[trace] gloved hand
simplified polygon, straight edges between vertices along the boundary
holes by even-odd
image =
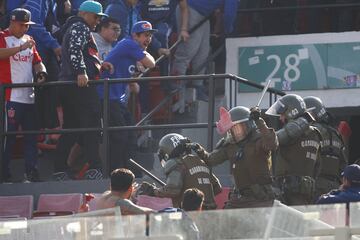
[[[192,142],[191,141],[189,138],[185,137],[186,138],[180,139],[180,145],[186,145]]]
[[[155,195],[154,191],[155,193],[156,186],[147,182],[143,182],[140,186],[138,190],[137,191],[137,195],[142,195],[155,196]]]
[[[204,150],[202,146],[198,143],[193,142],[191,143],[187,143],[187,146],[191,149],[196,153],[199,154],[203,153]]]
[[[48,76],[47,72],[38,72],[37,74],[36,72],[35,80],[37,83],[41,83],[45,82]]]
[[[250,118],[254,120],[255,121],[259,120],[259,119],[261,115],[261,111],[258,107],[254,107],[250,109]]]

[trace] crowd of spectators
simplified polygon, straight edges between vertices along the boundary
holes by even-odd
[[[223,15],[226,28],[230,30],[236,15],[237,1],[212,1],[210,5],[203,1],[180,0],[164,1],[113,0],[106,1],[33,0],[1,1],[0,4],[1,30],[5,30],[13,20],[10,13],[17,8],[27,9],[30,13],[33,23],[26,32],[33,38],[41,58],[47,70],[47,81],[72,81],[78,84],[56,87],[44,87],[36,89],[35,100],[39,116],[36,128],[49,129],[60,127],[67,129],[101,127],[103,89],[94,85],[88,85],[88,81],[103,78],[122,78],[131,77],[136,78],[147,68],[156,67],[154,58],[171,55],[168,48],[170,34],[177,33],[179,41],[185,42],[179,45],[175,55],[175,68],[181,64],[181,72],[177,70],[171,71],[169,60],[161,62],[159,67],[161,75],[178,74],[186,74],[186,69],[191,64],[202,64],[194,58],[201,55],[204,62],[209,53],[210,33],[209,16],[215,11],[223,11],[231,15]],[[100,137],[96,132],[60,135],[57,146],[54,171],[63,173],[61,179],[75,177],[68,173],[71,164],[80,156],[87,162],[87,168],[95,169],[101,172],[101,165],[99,153]],[[149,112],[149,91],[147,83],[111,84],[109,126],[134,125],[134,113],[130,113],[128,109],[130,95],[137,95],[143,113]],[[110,147],[111,169],[127,166],[126,160],[134,150],[132,146],[136,144],[136,138],[133,133],[120,132],[109,135],[114,146]],[[202,19],[206,20],[197,32],[190,37],[189,30]],[[198,89],[198,100],[206,100],[202,83],[195,83]],[[183,84],[175,85],[170,88],[185,88]],[[193,48],[190,52],[186,49],[193,44],[197,49]],[[115,156],[124,156],[124,160],[115,159]],[[12,178],[4,177],[5,182]],[[169,88],[164,88],[165,95]],[[201,51],[205,46],[207,51]]]
[[[337,3],[356,3],[352,0],[314,1],[283,1],[277,0],[267,1],[255,0],[241,1],[233,0],[221,1],[193,0],[147,1],[129,0],[96,0],[107,18],[94,20],[93,26],[87,31],[80,30],[81,34],[72,40],[77,41],[86,35],[84,41],[96,43],[100,65],[109,53],[113,65],[120,65],[125,57],[114,54],[121,47],[116,43],[134,37],[133,25],[142,20],[148,21],[156,31],[152,33],[150,42],[144,47],[148,54],[156,59],[162,55],[172,56],[159,63],[159,75],[185,75],[189,72],[195,74],[205,73],[204,65],[210,52],[210,36],[220,39],[227,34],[239,34],[262,35],[292,33],[318,32],[322,30],[335,31],[356,29],[358,16],[353,8],[342,8],[334,14],[327,14],[336,8],[293,9],[280,11],[264,11],[242,12],[241,9],[291,7]],[[87,80],[108,77],[108,75],[92,74],[87,62],[81,62],[81,56],[86,53],[84,46],[89,50],[88,54],[93,56],[92,48],[87,44],[80,46],[84,52],[69,53],[71,38],[64,38],[68,30],[81,14],[81,6],[86,0],[0,0],[0,30],[5,30],[9,25],[12,10],[21,7],[30,11],[32,21],[36,23],[30,26],[27,33],[33,38],[40,56],[47,70],[47,81],[77,81],[79,86],[87,86]],[[96,91],[94,87],[81,88],[82,92],[94,91],[87,101],[94,107],[85,104],[83,93],[78,92],[78,87],[73,92],[68,88],[41,87],[36,89],[35,100],[38,110],[37,128],[52,129],[58,127],[68,128],[101,126],[101,88]],[[98,153],[99,137],[89,133],[80,135],[83,137],[69,135],[64,143],[60,138],[59,159],[55,164],[55,171],[62,172],[69,168],[69,163],[79,155],[84,155],[89,163],[98,162]],[[138,86],[135,82],[117,93],[115,106],[110,102],[110,126],[134,125],[134,113],[127,110],[129,96],[134,93],[140,99],[141,111],[145,113],[149,112],[149,84],[141,82]],[[179,102],[177,111],[184,112],[186,88],[190,86],[182,82],[164,84],[163,89],[165,94],[174,89],[179,89]],[[112,78],[125,77],[137,77],[147,67],[155,67],[136,59],[135,68],[132,75],[122,74],[116,71]],[[197,100],[207,101],[208,98],[204,81],[195,81],[189,85],[196,89]],[[169,50],[169,40],[172,33],[176,33],[179,39],[183,40],[172,55]],[[132,147],[126,146],[127,150],[110,147],[110,155],[119,155],[119,151],[126,152],[125,157],[131,156]],[[71,66],[73,59],[66,63],[73,56],[79,57],[79,68],[75,69]],[[124,144],[129,138],[120,137],[115,134],[109,136]],[[203,19],[208,19],[195,32],[190,30]],[[123,160],[112,165],[111,169],[118,167],[127,167]],[[100,164],[90,164],[89,168],[101,169]],[[135,144],[136,136],[130,136],[131,146]],[[83,112],[87,109],[88,115],[78,113],[76,106]],[[63,111],[63,119],[59,118],[59,106]],[[83,119],[91,119],[91,122],[84,123]],[[133,51],[125,46],[122,50]],[[97,108],[96,112],[90,112],[92,108]],[[88,148],[81,151],[83,144]],[[68,98],[72,92],[74,98]],[[322,20],[314,21],[320,16]],[[84,76],[80,81],[78,75]],[[73,116],[83,116],[78,119]],[[81,104],[87,105],[84,109]],[[89,140],[94,142],[88,145]],[[236,22],[245,24],[232,24]],[[307,24],[313,22],[318,24]]]

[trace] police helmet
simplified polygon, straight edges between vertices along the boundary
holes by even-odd
[[[241,106],[235,106],[237,107],[233,107],[229,112],[231,117],[232,122],[236,124],[236,123],[240,123],[244,122],[249,121],[250,117],[250,110],[248,108]]]
[[[303,101],[304,100],[306,104],[306,106],[312,114],[316,121],[323,121],[327,122],[329,118],[324,105],[320,98],[313,96],[307,96],[309,97],[304,97]]]
[[[184,152],[185,146],[187,142],[191,142],[188,139],[181,135],[176,133],[171,133],[162,137],[160,141],[159,142],[158,156],[160,161],[164,160],[165,161],[172,157],[175,157]]]
[[[235,106],[237,107],[233,107],[229,112],[231,117],[231,119],[234,125],[238,123],[244,123],[244,125],[246,128],[246,135],[254,128],[256,128],[255,122],[250,118],[250,109],[246,107],[240,106]]]
[[[274,103],[274,104],[264,113],[268,115],[279,116],[284,113],[286,119],[288,120],[295,119],[299,117],[305,113],[307,111],[305,102],[304,102],[303,98],[298,95],[294,94],[288,94],[284,96],[283,96]]]

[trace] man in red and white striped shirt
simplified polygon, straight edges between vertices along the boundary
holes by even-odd
[[[28,10],[21,8],[17,8],[12,11],[10,17],[10,25],[8,29],[0,32],[0,84],[19,83],[31,83],[34,81],[33,76],[33,69],[36,74],[36,81],[41,82],[45,81],[46,75],[46,69],[42,62],[40,57],[35,47],[35,41],[29,35],[25,34],[29,30],[29,25],[34,23],[30,21],[31,14]],[[34,95],[34,88],[30,87],[28,88],[7,88],[5,96],[5,109],[6,113],[5,126],[8,131],[16,131],[21,124],[23,130],[36,130],[35,102]],[[37,160],[36,135],[25,135],[24,154],[26,175],[25,173],[26,180],[33,181],[38,181]],[[5,139],[5,149],[3,154],[2,181],[9,181],[11,177],[10,173],[9,164],[15,140],[15,136],[7,136]]]

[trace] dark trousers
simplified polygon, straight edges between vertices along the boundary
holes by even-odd
[[[85,128],[98,128],[101,126],[100,119],[101,116],[100,111],[100,103],[96,89],[94,85],[82,88],[73,85],[60,88],[60,99],[63,109],[63,118],[64,122],[63,127],[64,129]],[[85,159],[89,164],[91,169],[101,169],[101,163],[99,154],[100,132],[88,131],[89,132],[79,133],[63,134],[60,138],[57,147],[55,166],[55,172],[67,171],[68,167],[66,161],[72,146],[77,142],[81,147]]]
[[[20,124],[22,126],[22,130],[26,131],[29,130],[37,130],[36,119],[36,109],[35,104],[27,104],[15,102],[6,102],[6,119],[5,128],[9,131],[17,131]],[[24,151],[25,167],[26,173],[29,173],[37,167],[37,149],[36,144],[37,142],[36,135],[24,135]],[[3,155],[3,176],[9,176],[10,172],[9,165],[13,149],[15,143],[16,137],[15,135],[10,135],[5,138],[4,145],[5,143],[5,149]]]
[[[109,135],[109,147],[110,169],[111,171],[117,168],[129,168],[128,160],[133,157],[136,146],[136,136],[134,131],[128,130],[123,131],[112,131]],[[127,108],[127,106],[120,102],[116,100],[109,100],[109,126],[134,126],[134,121],[133,117]]]
[[[57,113],[58,99],[58,95],[56,87],[43,86],[36,89],[35,100],[36,98],[36,104],[38,108],[39,118],[39,128],[54,128],[59,126],[59,122]],[[59,72],[59,65],[56,58],[55,54],[52,50],[48,50],[40,52],[41,58],[47,69],[48,76],[46,82],[52,82],[57,81],[58,76]]]

